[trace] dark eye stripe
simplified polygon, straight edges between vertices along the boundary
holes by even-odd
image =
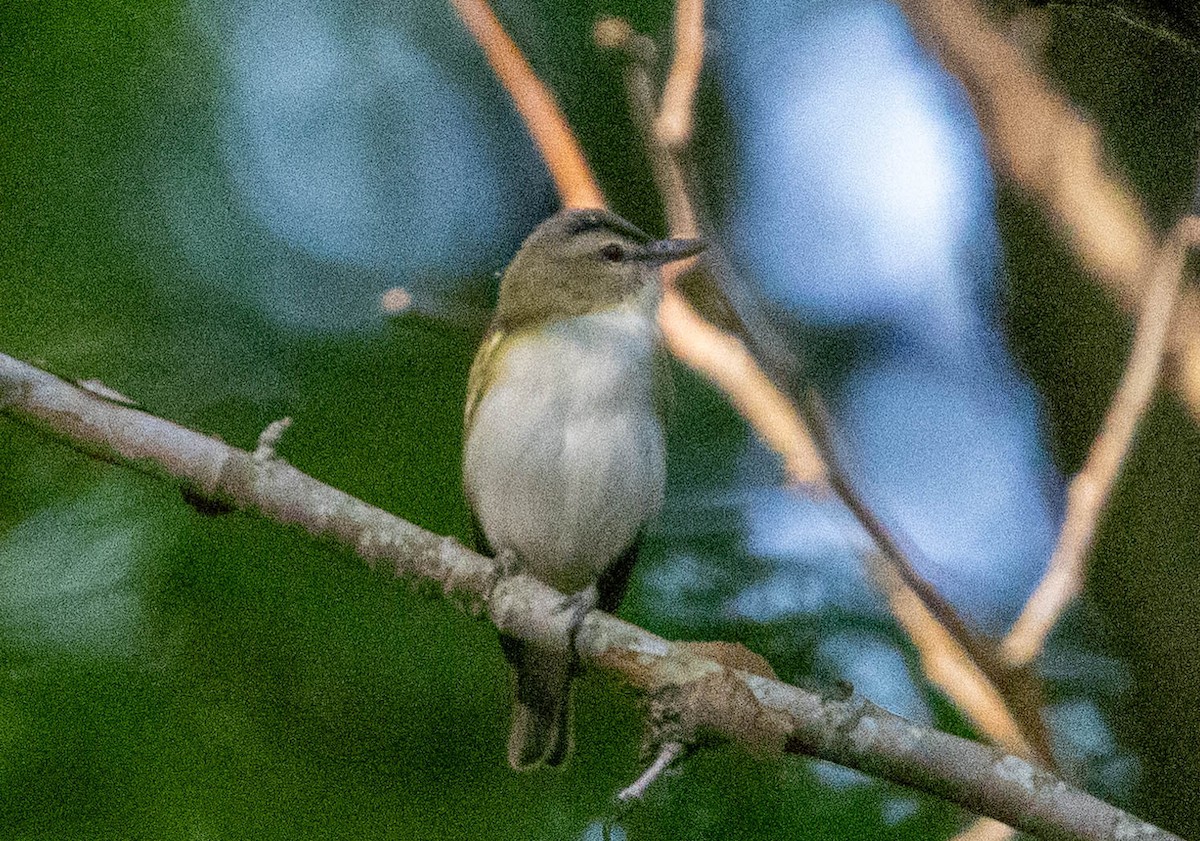
[[[592,210],[568,211],[568,223],[565,230],[568,235],[578,235],[587,231],[596,229],[607,230],[627,237],[637,242],[649,242],[653,238],[626,220],[608,211]]]

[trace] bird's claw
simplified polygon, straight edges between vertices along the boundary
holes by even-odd
[[[518,556],[512,549],[506,548],[502,548],[496,554],[495,559],[497,564],[500,579],[508,579],[517,576],[523,572],[522,565]]]
[[[578,633],[587,615],[596,608],[599,601],[599,594],[594,584],[569,596],[563,603],[561,610],[570,613],[570,618],[568,626],[568,644],[573,660],[573,671],[579,672],[579,655],[576,645]]]

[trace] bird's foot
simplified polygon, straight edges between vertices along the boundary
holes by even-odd
[[[500,579],[506,579],[514,577],[523,572],[523,566],[518,556],[512,549],[506,548],[502,548],[496,553],[495,558],[497,564]]]
[[[502,589],[502,585],[511,585],[516,577],[523,573],[524,569],[519,557],[513,550],[505,548],[494,551],[493,558],[495,562],[495,575],[489,595],[489,601]]]
[[[568,628],[568,648],[572,656],[572,670],[577,673],[580,671],[580,659],[576,643],[579,631],[587,615],[598,606],[599,598],[599,592],[594,584],[569,596],[563,604],[562,611],[570,613]]]

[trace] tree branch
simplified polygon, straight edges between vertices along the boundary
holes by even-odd
[[[822,758],[933,794],[1045,839],[1104,841],[1175,838],[1003,751],[903,720],[858,696],[829,698],[756,674],[724,666],[687,644],[671,642],[600,611],[592,611],[579,629],[575,644],[583,661],[619,676],[627,684],[660,697],[669,696],[693,734],[726,739],[765,756],[792,752]],[[145,412],[107,400],[16,359],[0,354],[0,412],[84,452],[173,481],[214,502],[257,513],[277,523],[299,526],[358,555],[373,568],[381,565],[477,617],[486,612],[500,631],[550,647],[564,645],[570,612],[559,609],[566,597],[528,576],[502,578],[494,561],[322,483],[278,459],[256,461],[252,454]]]
[[[670,283],[665,285],[660,321],[668,347],[676,356],[706,376],[725,393],[770,446],[782,455],[791,477],[799,483],[820,484],[824,474],[800,417],[787,411],[788,402],[770,382],[750,353],[736,353],[737,339],[705,322]],[[487,57],[488,62],[513,101],[554,180],[564,207],[606,207],[605,199],[566,120],[549,88],[541,81],[484,0],[450,0],[455,9]]]
[[[1079,262],[1128,312],[1140,311],[1146,281],[1161,244],[1139,199],[1113,171],[1102,150],[1098,131],[1050,86],[1025,55],[987,19],[976,0],[896,0],[921,41],[963,85],[973,107],[994,168],[1033,197],[1062,232]],[[1200,293],[1187,289],[1182,295],[1167,345],[1172,364],[1170,382],[1195,421],[1200,422]]]
[[[519,49],[506,32],[486,0],[449,0],[456,12],[486,54],[489,63],[510,96],[548,167],[564,206],[576,208],[601,208],[607,205],[575,136],[563,116],[551,91],[538,78]]]
[[[692,113],[703,63],[705,38],[703,0],[675,0],[674,51],[670,71],[664,86],[658,115],[654,125],[654,132],[659,142],[671,149],[684,148],[690,140],[693,128]]]
[[[1006,748],[1052,768],[1055,763],[1049,737],[1040,713],[1040,684],[1029,672],[1016,672],[997,655],[995,644],[971,628],[947,599],[918,573],[896,537],[864,501],[838,459],[832,436],[833,423],[814,389],[805,388],[805,399],[798,405],[768,383],[784,404],[784,416],[794,416],[803,426],[805,446],[814,450],[805,463],[820,464],[823,479],[865,530],[896,575],[882,582],[894,609],[904,605],[910,609],[898,615],[921,652],[925,666],[957,660],[961,668],[925,670],[933,682],[979,726],[981,731]],[[641,130],[673,236],[690,237],[710,235],[701,226],[680,149],[667,147],[656,132],[655,96],[650,74],[655,45],[620,19],[610,18],[598,22],[594,36],[602,47],[621,50],[626,56],[626,87],[634,121]],[[704,335],[704,331],[719,334],[708,342],[713,358],[704,368],[743,377],[729,361],[750,352],[730,335],[723,346],[719,341],[726,335],[704,322],[686,305],[669,298],[663,302],[660,318],[667,339],[684,323],[690,336]],[[730,286],[718,245],[709,245],[717,256],[705,261],[724,287]],[[924,609],[906,603],[899,590],[916,595]],[[669,281],[678,268],[668,265],[663,272]],[[755,417],[735,399],[735,404],[747,419]],[[933,633],[929,623],[938,623],[943,633]]]
[[[636,781],[617,794],[618,801],[625,802],[643,798],[650,785],[667,772],[671,765],[684,751],[685,747],[682,743],[672,741],[664,744],[654,760]]]
[[[828,479],[827,468],[800,410],[779,385],[760,365],[760,355],[747,345],[749,330],[740,337],[705,320],[679,290],[677,279],[695,267],[695,260],[663,266],[665,294],[658,316],[665,343],[676,357],[708,378],[729,400],[765,443],[781,457],[786,474],[796,484],[823,491]],[[620,18],[604,18],[598,21],[592,34],[599,47],[624,53],[626,92],[633,121],[642,134],[656,184],[662,198],[670,236],[685,238],[704,237],[710,241],[703,262],[715,276],[726,263],[719,244],[703,226],[687,185],[688,178],[676,155],[658,133],[662,125],[655,109],[656,94],[647,67],[654,59],[655,45]],[[691,31],[676,38],[678,51],[682,42],[684,70],[675,70],[680,62],[673,62],[670,77],[690,77],[700,69],[691,63],[702,56],[703,4],[681,0],[676,15]],[[677,151],[691,134],[691,100],[676,93],[671,124],[686,120],[686,131],[672,137]],[[720,283],[722,294],[730,284]],[[666,108],[668,94],[664,91],[663,101]]]
[[[1069,485],[1063,525],[1044,576],[1001,645],[1002,654],[1013,666],[1028,663],[1037,656],[1064,609],[1082,592],[1087,557],[1101,517],[1141,419],[1153,398],[1189,249],[1200,242],[1200,216],[1181,219],[1160,249],[1147,284],[1146,298],[1135,330],[1132,348],[1123,376],[1085,461]]]

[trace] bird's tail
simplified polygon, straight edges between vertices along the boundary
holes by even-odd
[[[507,637],[504,647],[516,671],[516,686],[512,727],[508,747],[508,761],[514,770],[527,770],[543,765],[558,766],[568,757],[572,746],[571,684],[573,665],[570,658],[554,652],[549,652]]]

